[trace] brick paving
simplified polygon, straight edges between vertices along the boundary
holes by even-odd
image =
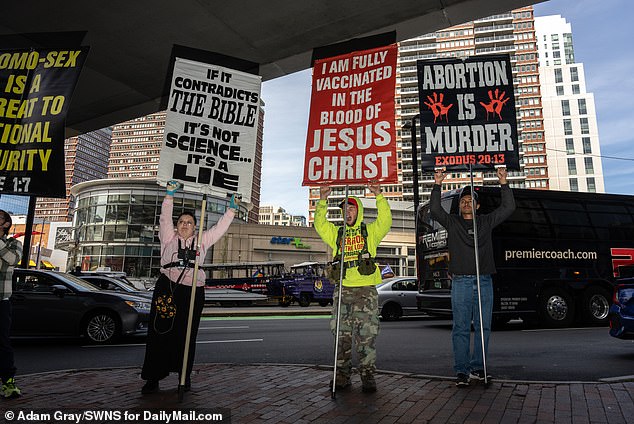
[[[175,374],[162,381],[160,393],[141,396],[140,368],[128,368],[62,371],[19,376],[18,382],[24,394],[21,398],[9,400],[0,399],[0,422],[45,422],[45,419],[23,421],[7,420],[6,411],[14,413],[33,411],[41,413],[112,410],[137,412],[150,411],[196,410],[202,412],[229,412],[231,423],[446,423],[576,423],[634,423],[634,382],[588,383],[494,381],[488,388],[478,384],[458,390],[452,380],[380,371],[376,378],[379,390],[374,394],[362,394],[358,375],[353,376],[353,389],[338,392],[333,401],[328,385],[332,371],[327,367],[295,365],[196,364],[192,377],[192,390],[179,402],[176,390],[177,379]],[[123,420],[79,421],[81,422],[119,422]],[[57,423],[70,421],[50,420]]]

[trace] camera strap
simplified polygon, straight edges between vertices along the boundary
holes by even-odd
[[[194,268],[195,264],[197,250],[188,248],[187,247],[183,248],[180,239],[178,239],[178,250],[177,255],[178,261],[174,261],[166,264],[161,267],[165,269],[173,267]]]

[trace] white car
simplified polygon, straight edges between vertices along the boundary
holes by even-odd
[[[380,284],[377,287],[379,298],[379,309],[382,320],[397,320],[403,316],[418,315],[425,314],[417,310],[416,297],[418,293],[418,284],[415,277],[395,277],[386,279]]]

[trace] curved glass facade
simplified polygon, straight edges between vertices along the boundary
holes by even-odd
[[[74,213],[75,245],[69,256],[69,269],[74,269],[79,266],[84,270],[94,270],[108,266],[112,271],[125,271],[130,277],[154,277],[158,275],[160,264],[160,246],[158,235],[160,208],[166,189],[158,185],[155,180],[125,180],[109,179],[91,181],[78,184],[71,188],[71,192],[74,196],[75,209]],[[194,211],[199,224],[203,194],[187,193],[180,191],[174,197],[174,219],[184,211]],[[228,205],[228,199],[208,196],[204,228],[208,228],[216,223],[225,212]],[[246,220],[247,209],[242,207],[234,223]],[[208,252],[208,258],[212,255],[213,246]]]

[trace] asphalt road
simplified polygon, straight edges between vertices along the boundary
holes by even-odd
[[[606,328],[590,328],[554,330],[526,330],[512,327],[504,331],[497,331],[492,334],[488,359],[489,373],[500,379],[543,381],[596,381],[600,379],[633,375],[634,342],[615,339],[609,336]],[[201,363],[219,362],[238,363],[332,364],[332,336],[328,327],[328,317],[324,316],[298,317],[225,318],[204,318],[199,331],[196,362]],[[377,345],[378,354],[377,367],[383,370],[452,377],[451,321],[422,317],[382,323]],[[144,337],[127,338],[114,346],[90,346],[76,340],[14,340],[18,373],[23,374],[55,370],[128,366],[141,366],[144,354]]]

